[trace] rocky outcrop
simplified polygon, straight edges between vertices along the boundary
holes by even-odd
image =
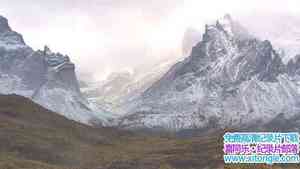
[[[222,128],[229,127],[250,126],[254,124],[265,124],[269,122],[278,115],[283,113],[286,118],[290,118],[298,114],[299,110],[300,92],[297,77],[291,76],[298,69],[297,66],[286,66],[282,61],[278,53],[274,50],[270,41],[258,39],[248,33],[246,29],[236,22],[227,14],[225,17],[210,25],[206,25],[202,40],[193,49],[191,55],[183,61],[176,64],[157,82],[145,92],[139,101],[132,103],[134,108],[130,110],[128,115],[121,120],[120,125],[129,128],[160,128],[174,130],[200,128]],[[294,61],[292,64],[297,65]]]
[[[95,106],[91,105],[81,94],[75,72],[75,66],[70,60],[68,56],[57,53],[53,53],[47,46],[42,52],[41,50],[35,51],[27,45],[25,43],[21,35],[10,28],[6,18],[0,16],[0,94],[18,94],[29,98],[43,106],[51,110],[59,113],[73,120],[89,124],[88,122],[97,120],[101,123],[106,123],[106,117],[110,117],[105,111],[98,109],[94,109]]]

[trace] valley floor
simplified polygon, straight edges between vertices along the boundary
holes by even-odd
[[[168,134],[149,135],[118,130],[111,128],[92,128],[67,119],[52,112],[47,110],[27,99],[16,95],[0,96],[0,169],[205,169],[203,168],[212,169],[222,168],[231,169],[256,169],[279,168],[295,169],[300,167],[291,165],[286,166],[246,165],[228,165],[224,166],[222,158],[222,132],[200,137],[195,137],[182,139]]]

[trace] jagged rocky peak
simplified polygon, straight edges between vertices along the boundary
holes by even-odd
[[[223,29],[225,31],[229,34],[234,34],[233,30],[232,30],[235,23],[234,22],[232,19],[232,17],[228,14],[227,13],[224,17],[216,21],[216,27],[221,30]]]
[[[249,80],[254,76],[258,76],[259,79],[263,81],[276,81],[276,76],[284,71],[284,65],[280,57],[273,48],[271,42],[266,40],[262,41],[250,35],[247,30],[242,27],[238,22],[234,21],[230,15],[226,15],[221,20],[217,20],[215,24],[206,26],[206,30],[203,36],[203,40],[195,47],[194,47],[191,55],[187,63],[191,66],[184,66],[180,72],[184,74],[190,72],[198,72],[203,75],[204,72],[209,73],[214,73],[215,77],[226,77],[231,81],[240,81]],[[223,82],[225,78],[221,78]]]
[[[81,93],[79,87],[75,72],[75,65],[70,60],[68,56],[53,52],[47,46],[42,50],[35,51],[24,43],[22,36],[10,28],[6,18],[2,17],[0,19],[0,94],[18,94],[29,98],[43,106],[53,111],[61,114],[71,119],[88,124],[92,123],[89,121],[106,121],[106,115],[102,109],[98,108],[84,98]]]
[[[53,67],[54,67],[64,64],[72,64],[70,60],[69,56],[60,54],[61,53],[56,53],[52,52],[48,46],[46,44],[44,47],[44,50],[42,51],[48,65],[48,66]]]
[[[280,56],[274,49],[271,42],[267,40],[261,40],[252,36],[239,24],[235,21],[230,16],[226,16],[212,24],[207,25],[203,37],[193,48],[191,55],[183,61],[176,64],[157,82],[144,92],[140,100],[135,102],[129,110],[129,115],[123,118],[121,123],[125,126],[174,129],[193,129],[202,128],[209,129],[218,127],[225,128],[257,125],[258,124],[267,124],[278,115],[283,114],[287,119],[294,116],[299,117],[299,100],[300,96],[299,83],[299,78],[292,78],[286,73],[287,67],[282,61]],[[290,72],[297,72],[300,67],[300,58],[299,56],[289,62]]]
[[[0,15],[0,33],[5,33],[3,32],[11,31],[11,29],[8,23],[8,20],[4,17]]]
[[[46,45],[44,47],[44,51],[43,51],[45,55],[51,55],[52,53],[51,49]]]
[[[41,55],[44,59],[47,64],[48,74],[48,78],[62,83],[64,87],[71,89],[79,93],[80,92],[79,87],[78,81],[75,72],[75,66],[70,60],[69,56],[58,53],[56,53],[52,52],[50,48],[46,45],[45,45],[43,51],[39,51],[39,55]]]
[[[213,24],[207,25],[202,40],[194,47],[193,47],[191,55],[182,62],[174,65],[166,75],[157,83],[151,88],[146,91],[145,95],[154,95],[151,93],[161,93],[161,88],[169,88],[174,81],[178,81],[190,77],[189,82],[176,85],[176,89],[183,90],[193,85],[192,81],[199,78],[204,78],[209,79],[210,82],[226,86],[233,84],[239,84],[257,77],[260,81],[277,82],[277,76],[285,72],[285,66],[280,57],[273,48],[271,42],[267,40],[263,41],[249,35],[246,29],[243,28],[240,24],[233,20],[230,16],[227,15]]]
[[[205,26],[205,33],[203,36],[203,40],[208,40],[209,37],[213,37],[221,33],[227,36],[227,38],[233,38],[241,40],[246,39],[250,39],[254,37],[247,31],[247,30],[231,17],[231,15],[227,14],[225,16],[211,24]]]
[[[294,58],[290,59],[288,63],[287,64],[287,68],[288,74],[293,76],[296,75],[300,75],[300,55],[296,55]]]
[[[9,25],[8,22],[7,18],[4,17],[0,15],[0,41],[5,44],[10,45],[20,45],[25,46],[25,43],[23,38],[22,35],[12,30]]]

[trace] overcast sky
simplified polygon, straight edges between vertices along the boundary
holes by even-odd
[[[204,24],[212,20],[217,19],[228,13],[234,16],[250,15],[258,13],[279,12],[286,12],[295,15],[299,14],[300,8],[300,0],[87,0],[0,0],[0,14],[8,18],[11,26],[15,30],[22,33],[28,45],[36,49],[41,49],[46,43],[53,51],[68,54],[77,66],[77,72],[95,72],[98,78],[100,79],[110,72],[133,68],[146,63],[152,63],[160,59],[168,57],[178,57],[181,53],[181,45],[183,34],[188,27],[193,27],[203,31]]]

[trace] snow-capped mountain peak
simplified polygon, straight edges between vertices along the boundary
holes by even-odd
[[[233,28],[234,24],[234,23],[230,15],[228,14],[227,13],[224,17],[216,21],[216,24],[217,28],[222,29],[228,33],[229,35],[234,36]]]
[[[0,17],[0,33],[2,33],[6,32],[11,31],[11,29],[8,23],[8,21],[5,17],[1,16]]]
[[[104,111],[97,108],[86,100],[82,95],[80,91],[79,86],[75,72],[75,65],[70,60],[68,56],[53,52],[46,46],[42,52],[41,50],[35,51],[26,45],[21,35],[11,29],[6,18],[0,16],[0,94],[18,94],[29,98],[47,108],[53,111],[61,114],[71,119],[88,124],[92,121],[97,121],[105,123],[109,115]]]
[[[61,53],[54,53],[51,51],[49,47],[45,46],[44,49],[43,54],[45,58],[45,60],[48,66],[54,68],[59,68],[66,65],[69,65],[70,68],[74,67],[74,65],[70,60],[69,56],[60,54]]]
[[[270,41],[266,40],[262,41],[249,34],[247,30],[229,16],[224,17],[213,24],[207,25],[202,40],[194,47],[190,56],[183,61],[176,64],[157,82],[143,94],[140,101],[135,103],[128,115],[122,119],[121,125],[134,128],[139,127],[172,129],[171,130],[183,129],[221,127],[251,125],[263,118],[262,124],[268,123],[279,114],[284,113],[286,117],[296,116],[299,109],[300,88],[295,80],[295,76],[287,72],[287,68],[282,61],[280,55],[274,50]],[[297,71],[296,68],[292,71]]]
[[[11,29],[8,23],[8,20],[4,17],[0,15],[0,47],[8,49],[23,48],[29,48],[25,43],[23,38],[22,35],[16,32]]]
[[[241,40],[246,39],[252,39],[253,37],[247,30],[236,21],[232,19],[232,17],[228,14],[227,14],[220,19],[215,21],[215,23],[207,25],[206,26],[205,32],[209,34],[209,33],[213,32],[212,33],[217,31],[217,32],[225,34],[227,37]],[[204,36],[206,35],[205,33]]]

